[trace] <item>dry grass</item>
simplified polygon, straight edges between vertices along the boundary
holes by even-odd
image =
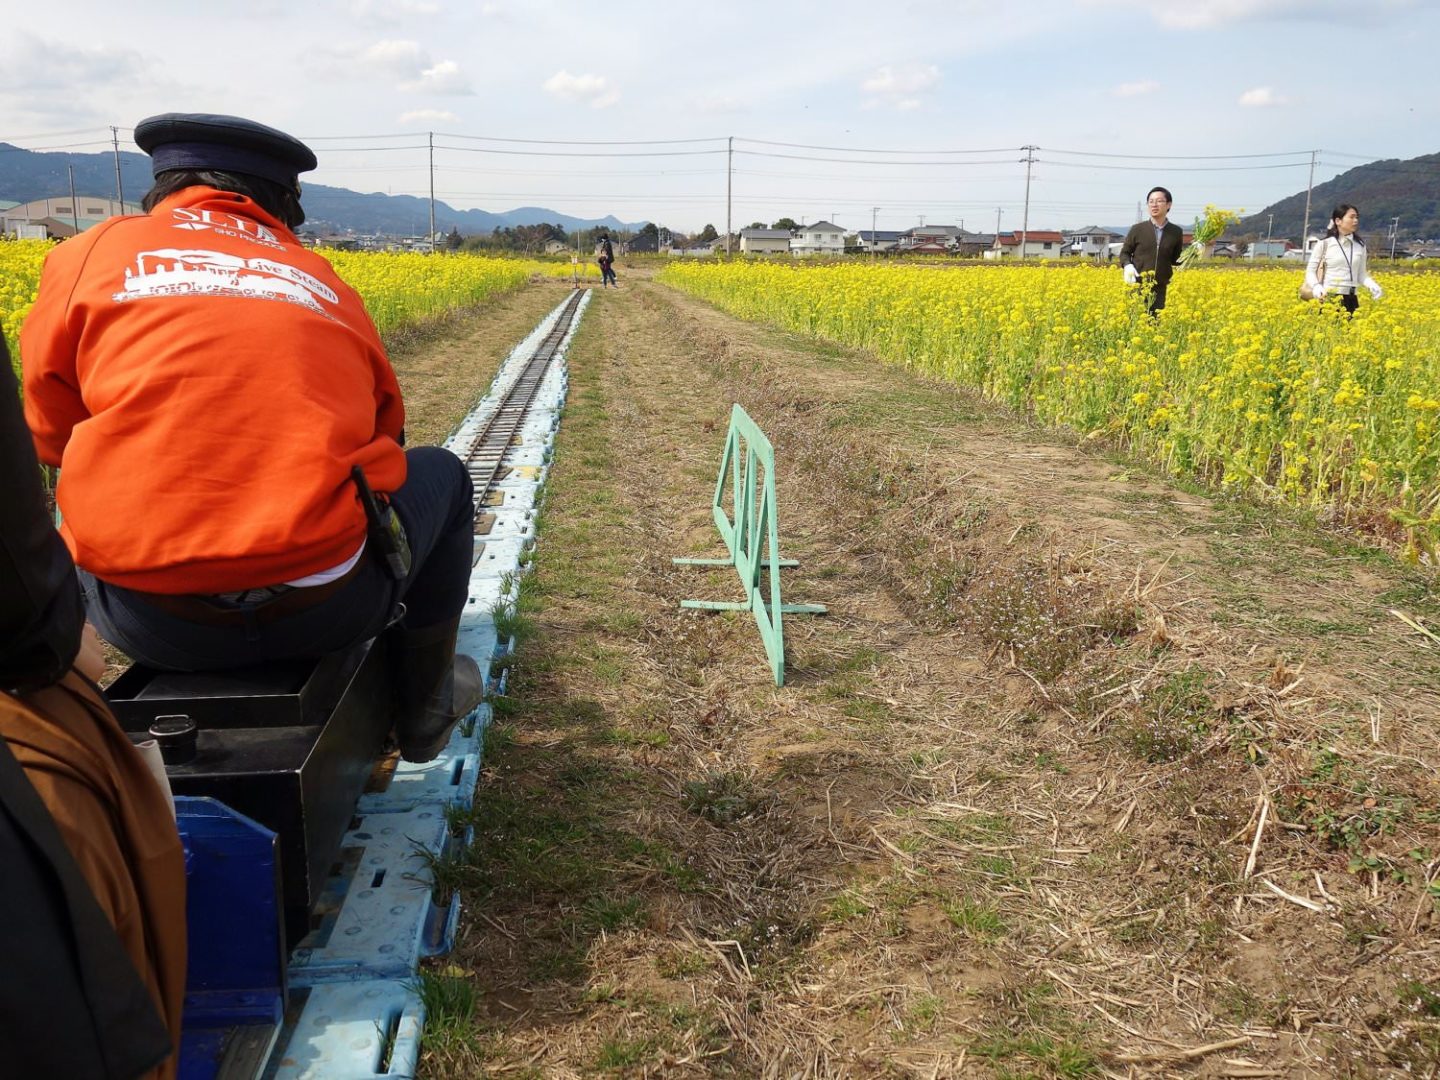
[[[470,913],[449,974],[437,968],[425,1076],[1380,1076],[1440,1068],[1440,984],[1433,896],[1440,840],[1436,811],[1435,653],[1390,608],[1434,619],[1428,581],[1306,523],[1168,487],[1134,466],[858,356],[743,325],[631,276],[622,291],[597,295],[572,354],[572,387],[525,612],[536,633],[519,658],[473,815],[478,843],[455,874]],[[735,598],[733,575],[671,566],[670,556],[717,552],[707,505],[729,403],[742,402],[777,445],[783,554],[800,559],[786,596],[829,605],[831,616],[790,620],[787,688],[774,689],[749,617],[681,612],[683,597]]]

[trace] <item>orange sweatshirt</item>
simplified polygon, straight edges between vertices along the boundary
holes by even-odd
[[[114,218],[56,247],[46,258],[37,299],[20,333],[26,415],[41,461],[63,467],[57,495],[63,518],[61,532],[77,564],[104,581],[144,592],[202,595],[280,583],[333,567],[355,552],[365,533],[365,519],[349,474],[359,463],[376,492],[394,492],[405,480],[405,458],[398,442],[405,419],[398,384],[364,304],[323,258],[301,247],[291,232],[247,197],[196,186],[179,192],[145,215]]]

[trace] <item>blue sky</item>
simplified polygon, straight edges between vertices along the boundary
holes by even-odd
[[[651,219],[681,230],[726,225],[727,137],[734,136],[732,222],[830,219],[847,228],[902,229],[924,221],[986,230],[1019,228],[1025,210],[1025,146],[1035,146],[1028,220],[1031,229],[1128,224],[1152,183],[1176,192],[1175,217],[1187,222],[1207,203],[1252,211],[1305,187],[1312,150],[1318,150],[1317,183],[1364,161],[1440,152],[1440,4],[1430,0],[1193,0],[1165,5],[1128,0],[785,3],[595,0],[333,0],[300,4],[253,0],[244,15],[171,0],[132,5],[56,0],[0,39],[0,140],[34,148],[104,149],[115,124],[123,141],[138,119],[162,111],[214,111],[250,116],[307,139],[321,159],[311,181],[370,191],[429,194],[429,132],[435,132],[435,195],[452,205],[497,210],[539,204],[571,215]]]

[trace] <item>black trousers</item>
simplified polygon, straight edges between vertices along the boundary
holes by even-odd
[[[386,627],[398,601],[405,602],[404,628],[422,629],[457,618],[466,603],[474,547],[472,483],[463,463],[450,451],[431,446],[407,450],[407,482],[390,497],[409,538],[413,562],[406,579],[396,582],[368,547],[357,573],[339,591],[312,607],[256,627],[203,625],[179,618],[147,602],[145,594],[103,582],[82,570],[79,575],[88,615],[103,637],[135,659],[159,669],[189,671],[220,669],[286,659],[314,657],[341,650],[380,633]],[[227,608],[243,609],[245,604],[225,604]]]

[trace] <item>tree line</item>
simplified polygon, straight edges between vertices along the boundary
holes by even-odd
[[[489,233],[462,236],[456,227],[446,236],[445,245],[448,249],[482,252],[504,251],[525,254],[543,253],[552,242],[558,242],[568,249],[588,253],[594,249],[602,235],[608,236],[615,245],[639,239],[648,241],[651,248],[679,242],[711,242],[720,235],[712,224],[708,224],[699,232],[690,237],[648,221],[638,230],[614,229],[599,226],[569,231],[557,223],[543,223],[528,225],[500,227]]]

